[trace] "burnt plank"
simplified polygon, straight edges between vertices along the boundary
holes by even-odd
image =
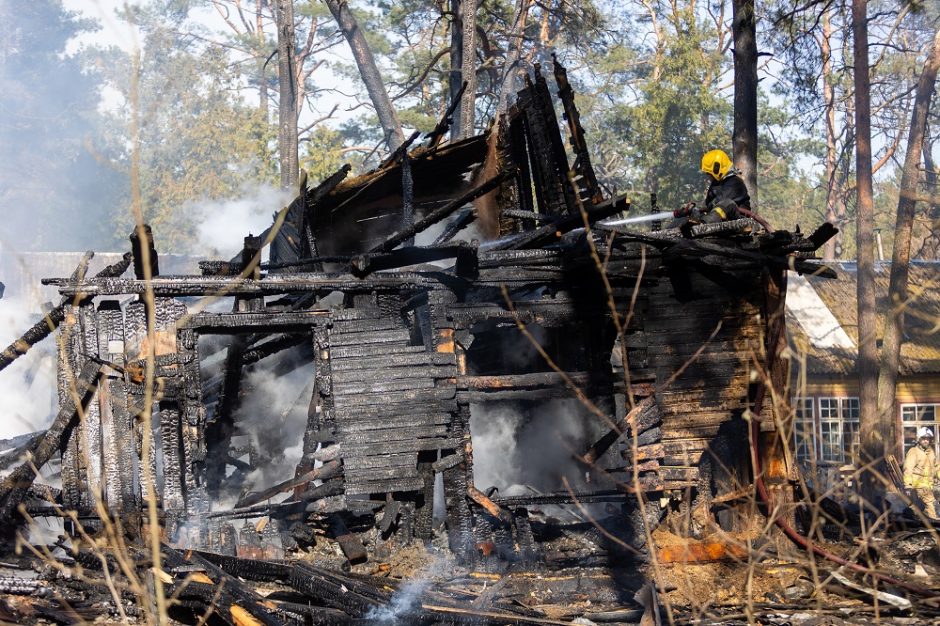
[[[406,439],[383,441],[373,441],[370,437],[365,441],[359,441],[343,442],[343,454],[350,457],[355,456],[369,456],[427,450],[452,449],[456,447],[455,439],[445,436],[417,439],[413,437]]]
[[[394,419],[388,419],[372,418],[352,421],[341,419],[337,421],[336,432],[349,433],[380,430],[384,430],[391,425],[398,427],[413,427],[419,429],[426,426],[446,425],[451,423],[453,416],[449,413],[434,413],[430,414],[421,414],[413,416],[404,416]]]
[[[345,397],[354,395],[360,400],[372,398],[374,402],[383,402],[386,393],[394,393],[435,389],[436,382],[434,378],[426,377],[398,379],[389,380],[384,382],[374,379],[366,381],[354,381],[342,383],[337,380],[336,372],[333,376],[333,394],[337,398],[336,402],[340,404],[345,403]]]
[[[346,444],[376,444],[394,441],[411,441],[416,442],[421,439],[446,436],[449,432],[449,427],[441,425],[434,426],[395,428],[388,428],[381,430],[358,433],[350,432],[343,433],[341,440],[344,456],[350,455],[350,449]]]
[[[398,353],[373,357],[349,358],[337,358],[334,369],[346,372],[362,369],[371,370],[381,370],[392,368],[422,366],[456,366],[456,355],[452,353],[446,353],[418,351],[410,353]]]
[[[346,483],[346,493],[350,495],[383,494],[388,493],[410,491],[419,491],[423,489],[424,483],[422,477],[414,477],[350,482]]]
[[[391,418],[402,416],[415,415],[416,409],[414,402],[405,402],[401,403],[383,403],[365,406],[342,406],[334,408],[337,420],[362,421],[376,419]],[[423,414],[445,413],[452,413],[457,411],[457,403],[453,398],[423,403],[419,406]]]
[[[401,343],[406,344],[410,339],[410,334],[409,330],[400,329],[396,330],[376,331],[371,331],[351,333],[330,333],[329,339],[331,347],[335,348],[340,346],[349,345],[376,344]]]
[[[377,344],[349,344],[351,345],[333,346],[330,349],[330,354],[332,359],[336,360],[348,358],[371,357],[375,357],[383,355],[408,354],[422,353],[426,351],[424,346],[395,345]]]
[[[391,454],[371,456],[347,456],[343,458],[344,473],[352,471],[376,468],[402,466],[417,466],[417,455],[414,453],[400,453],[398,454]]]
[[[410,390],[380,394],[367,394],[344,396],[341,402],[347,407],[365,406],[390,403],[412,402],[420,405],[429,401],[445,400],[454,398],[456,394],[456,386],[439,386],[435,388]]]

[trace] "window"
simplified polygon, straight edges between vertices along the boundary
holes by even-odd
[[[934,432],[935,447],[939,445],[938,438],[938,425],[935,419],[940,405],[934,404],[901,404],[901,413],[904,453],[916,444],[917,430],[925,426]]]
[[[808,463],[816,457],[816,443],[817,437],[815,432],[814,413],[814,398],[793,398],[793,405],[795,412],[795,417],[793,426],[796,455],[798,463]]]
[[[841,463],[851,463],[857,455],[859,444],[859,401],[857,397],[842,398],[836,397],[818,398],[818,409],[821,458],[826,461]]]

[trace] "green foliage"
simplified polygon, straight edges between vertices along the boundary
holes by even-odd
[[[342,132],[320,125],[307,135],[301,149],[301,167],[307,171],[309,180],[312,186],[336,172],[346,161],[346,157],[343,151],[345,144],[345,138]]]
[[[610,192],[634,190],[641,206],[648,191],[656,191],[663,209],[701,198],[707,183],[698,171],[701,154],[716,147],[731,152],[732,113],[730,4],[717,2],[576,2],[547,0],[532,3],[521,42],[520,67],[531,74],[537,62],[548,76],[553,52],[567,65],[600,181]],[[144,213],[159,234],[161,250],[192,251],[197,217],[191,208],[201,201],[234,198],[250,185],[277,181],[276,58],[270,58],[276,42],[269,14],[263,39],[253,32],[254,18],[214,31],[194,12],[215,12],[209,0],[150,0],[124,9],[124,17],[139,27],[142,52],[138,90],[140,179]],[[3,59],[15,78],[0,100],[11,121],[0,127],[6,160],[0,176],[4,201],[33,217],[35,245],[49,247],[56,241],[45,227],[65,204],[79,208],[60,221],[95,245],[122,248],[131,223],[128,175],[132,156],[132,57],[120,50],[93,48],[71,56],[62,54],[67,41],[90,26],[65,12],[56,0],[40,0],[1,15],[17,25],[14,47],[4,40]],[[760,94],[759,209],[777,226],[812,228],[824,219],[828,180],[824,178],[826,143],[821,94],[820,7],[830,6],[833,30],[830,84],[835,89],[839,188],[845,201],[845,256],[852,254],[852,135],[845,130],[851,119],[851,45],[845,36],[849,17],[842,3],[807,6],[800,10],[780,0],[767,4],[759,22],[759,48],[775,53]],[[298,48],[312,42],[304,67],[319,73],[306,76],[303,127],[338,100],[353,113],[319,122],[301,134],[301,161],[315,183],[349,161],[359,171],[372,167],[385,155],[373,149],[383,139],[357,71],[324,1],[295,2]],[[448,0],[355,0],[350,4],[378,62],[405,131],[431,131],[449,104],[450,20]],[[873,48],[873,116],[876,150],[884,150],[906,131],[905,105],[922,56],[915,52],[936,25],[936,9],[913,11],[895,26],[899,8],[886,0],[873,1],[872,41],[893,40]],[[477,130],[485,129],[495,111],[510,49],[519,41],[511,35],[517,0],[482,0],[479,4]],[[888,245],[898,187],[890,161],[876,179],[877,217]],[[103,121],[97,106],[103,81],[121,93],[122,101]],[[55,184],[22,185],[22,181],[55,180]]]
[[[202,218],[192,210],[192,204],[203,201],[236,198],[249,183],[274,183],[276,179],[276,128],[256,106],[248,105],[234,86],[245,80],[238,67],[230,64],[225,48],[218,46],[198,46],[190,34],[182,31],[185,7],[177,5],[170,14],[175,20],[166,20],[156,5],[148,5],[134,17],[145,33],[138,91],[140,186],[144,218],[158,234],[161,250],[172,252],[196,252],[196,226]],[[129,137],[134,113],[131,107],[133,79],[129,72],[113,75],[113,84],[123,92],[125,102],[113,125],[119,132]],[[116,236],[126,236],[134,224],[129,195],[113,221]],[[132,150],[123,155],[122,166],[129,177]],[[120,69],[133,71],[133,63],[126,59]]]
[[[601,120],[596,127],[597,135],[591,137],[592,144],[601,146],[597,162],[610,164],[603,181],[611,188],[632,189],[658,193],[659,204],[665,208],[674,208],[689,200],[702,198],[708,183],[698,171],[703,152],[717,148],[730,152],[731,103],[718,87],[723,61],[718,53],[709,50],[715,34],[700,22],[691,10],[686,9],[675,16],[675,20],[670,26],[676,36],[666,36],[663,49],[649,52],[648,61],[640,68],[635,67],[643,52],[619,48],[617,54],[603,66],[603,70],[637,78],[629,92],[623,91],[617,94],[619,101],[600,113]],[[623,65],[614,65],[613,58]]]

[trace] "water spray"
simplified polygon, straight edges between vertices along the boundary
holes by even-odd
[[[673,211],[665,211],[651,214],[632,217],[611,221],[604,221],[600,223],[606,226],[617,226],[631,224],[636,224],[654,221],[669,219],[676,217]]]

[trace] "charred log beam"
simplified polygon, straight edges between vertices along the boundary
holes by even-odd
[[[547,493],[516,496],[495,497],[491,500],[499,506],[511,509],[527,506],[540,506],[579,503],[613,502],[623,501],[630,495],[623,491],[615,490],[606,490],[602,491],[577,493],[572,492],[558,493]]]
[[[312,326],[325,325],[329,320],[330,311],[326,310],[308,310],[306,311],[272,312],[202,313],[194,315],[181,324],[180,328],[194,329],[201,334],[243,334],[259,332],[258,339],[266,337],[258,331],[276,330],[288,334],[283,338],[286,343],[286,337],[294,337],[301,341],[309,338],[308,333]],[[252,349],[266,350],[266,344],[251,343],[256,335],[251,335],[248,343],[252,345]]]
[[[474,221],[477,217],[476,213],[473,208],[466,208],[459,211],[454,219],[446,227],[434,242],[435,246],[444,244],[452,239],[464,228]]]
[[[414,223],[390,235],[384,242],[373,248],[370,252],[389,252],[403,242],[429,227],[441,221],[466,204],[488,193],[499,186],[503,182],[515,174],[514,168],[503,171],[432,212]]]
[[[0,371],[5,368],[56,329],[65,317],[65,308],[69,305],[76,304],[74,297],[63,297],[59,305],[50,310],[45,316],[5,349],[0,355]],[[130,265],[132,258],[131,253],[125,253],[122,260],[103,269],[95,275],[96,279],[116,277],[124,273]],[[82,261],[76,271],[74,282],[84,280],[84,268],[86,268],[89,257]]]
[[[276,517],[280,518],[303,512],[306,506],[306,502],[299,502],[292,501],[276,504],[265,504],[225,511],[216,511],[209,513],[204,516],[207,519],[241,519],[256,518],[264,516]]]
[[[285,334],[274,337],[267,341],[245,350],[242,356],[242,360],[243,366],[251,365],[263,359],[306,342],[309,341],[309,335],[294,333],[289,334]]]
[[[43,435],[46,431],[44,430],[15,436],[8,439],[0,440],[0,450],[8,450],[21,447],[21,446],[30,444]]]
[[[0,455],[0,470],[7,468],[21,458],[24,453],[35,445],[36,441],[44,435],[47,431],[41,431],[13,438],[0,443],[5,445],[0,446],[8,449]],[[16,447],[9,447],[12,443]]]
[[[522,220],[530,220],[538,222],[546,222],[557,223],[559,220],[559,216],[539,213],[531,211],[512,209],[503,209],[500,214],[503,217],[509,217]]]
[[[249,507],[262,502],[284,492],[304,485],[315,480],[326,480],[336,476],[343,470],[340,460],[333,460],[300,476],[282,482],[260,492],[251,493],[238,501],[234,508]]]
[[[441,119],[435,127],[426,137],[428,141],[427,146],[427,151],[432,151],[437,148],[443,138],[447,133],[453,122],[453,116],[456,109],[460,104],[463,94],[469,83],[464,80],[462,85],[455,93],[450,104]]]
[[[564,386],[566,378],[574,384],[580,387],[588,384],[592,374],[588,372],[573,372],[562,374],[555,371],[525,374],[482,376],[457,376],[457,390],[486,391],[513,390],[526,390],[547,387]]]
[[[448,245],[450,246],[434,247],[406,247],[384,254],[377,253],[360,255],[353,258],[350,263],[352,273],[357,276],[364,277],[373,272],[430,262],[451,258],[461,258],[461,256],[469,254],[475,258],[475,248],[465,242]]]
[[[617,233],[622,236],[619,240],[625,242],[632,241],[645,243],[659,248],[662,252],[664,262],[675,260],[689,261],[694,260],[714,265],[719,265],[727,260],[745,261],[752,267],[766,266],[777,269],[791,269],[801,273],[807,273],[832,278],[836,277],[835,272],[826,266],[792,255],[776,255],[744,249],[737,246],[720,244],[715,242],[682,238],[669,230],[655,233],[639,233],[616,226],[597,224],[594,229],[603,232]],[[751,220],[738,220],[733,222],[696,226],[721,226],[730,227],[739,222],[747,222]]]
[[[205,474],[207,490],[211,497],[218,497],[220,488],[225,476],[225,461],[234,426],[234,414],[240,402],[240,392],[243,369],[243,357],[246,347],[244,337],[234,336],[226,355],[224,378],[214,420],[206,426],[205,435],[207,450],[205,465]]]
[[[566,69],[559,63],[555,54],[552,55],[554,77],[559,88],[558,95],[562,103],[564,113],[564,117],[568,124],[570,135],[570,143],[575,155],[575,161],[573,168],[581,178],[581,184],[592,202],[596,204],[602,200],[602,194],[591,163],[589,150],[585,138],[585,133],[580,121],[580,114],[574,101],[574,93],[568,80]]]
[[[32,485],[36,477],[34,469],[38,470],[46,464],[55,452],[60,450],[71,434],[73,428],[78,421],[79,412],[84,413],[86,406],[91,402],[97,387],[101,366],[93,361],[87,361],[75,381],[75,392],[67,394],[63,405],[56,416],[52,424],[43,436],[39,438],[31,452],[30,459],[19,466],[5,478],[0,486],[0,520],[13,520],[12,514]]]
[[[284,626],[288,622],[263,603],[264,598],[246,586],[237,578],[195,552],[190,550],[185,555],[165,546],[163,550],[167,567],[178,567],[191,563],[205,570],[204,578],[211,582],[210,590],[213,594],[211,602],[221,617],[231,624],[261,624],[265,626]],[[179,590],[185,594],[187,589],[184,587]]]
[[[639,434],[661,422],[662,417],[653,397],[648,397],[637,404],[625,414],[624,418],[616,423],[613,428],[585,451],[578,459],[586,465],[591,466],[622,436],[628,432]]]
[[[472,485],[467,485],[467,496],[492,516],[499,519],[509,519],[509,515],[507,511],[503,511],[499,505],[494,502],[482,492]]]
[[[245,280],[222,277],[163,277],[148,281],[113,279],[95,279],[75,285],[70,279],[51,278],[42,280],[42,284],[59,287],[60,293],[69,298],[109,295],[141,295],[151,289],[156,297],[212,296],[216,297],[235,296],[270,295],[300,292],[319,294],[327,294],[333,291],[345,291],[351,293],[368,293],[419,289],[440,284],[435,278],[415,273],[381,273],[364,280],[349,274],[323,273],[297,273],[285,275],[266,276],[260,280]]]

